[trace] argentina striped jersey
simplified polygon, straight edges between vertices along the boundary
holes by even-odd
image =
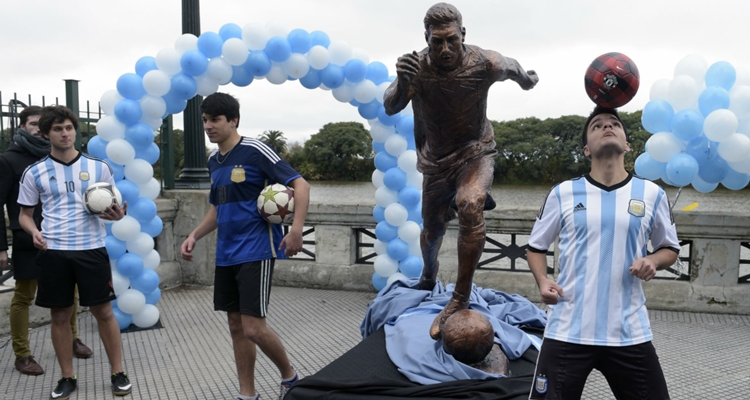
[[[529,239],[530,251],[546,252],[559,236],[559,275],[557,281],[566,296],[550,307],[545,337],[575,344],[610,346],[628,346],[650,341],[652,337],[641,280],[630,274],[629,269],[635,259],[646,257],[649,238],[654,251],[665,247],[679,252],[679,244],[666,194],[659,186],[647,180],[631,175],[624,181],[612,187],[606,187],[595,181],[588,175],[564,182],[552,189],[540,211]]]
[[[41,230],[49,249],[60,250],[88,250],[104,247],[106,233],[102,220],[86,211],[83,204],[83,192],[92,184],[98,182],[106,182],[114,185],[113,172],[105,161],[80,152],[78,156],[69,163],[65,163],[49,155],[28,167],[21,178],[18,202],[20,206],[35,207],[41,200],[43,220]]]

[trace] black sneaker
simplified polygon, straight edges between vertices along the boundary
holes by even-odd
[[[51,399],[60,400],[65,400],[69,399],[72,392],[76,390],[77,386],[77,378],[63,378],[58,381],[57,386],[50,396]]]
[[[112,388],[114,395],[119,396],[124,396],[130,394],[132,390],[132,385],[129,380],[127,376],[124,372],[119,372],[111,376]]]

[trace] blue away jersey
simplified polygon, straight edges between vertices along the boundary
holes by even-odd
[[[259,140],[244,137],[228,154],[221,156],[217,150],[211,154],[208,161],[209,172],[211,177],[210,203],[216,207],[218,227],[216,261],[216,266],[230,266],[273,258],[284,258],[283,252],[276,252],[283,237],[282,225],[270,224],[263,219],[257,209],[257,198],[265,186],[275,183],[288,184],[301,176],[270,147]]]

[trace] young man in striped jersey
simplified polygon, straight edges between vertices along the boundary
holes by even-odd
[[[218,311],[226,311],[234,349],[236,365],[240,383],[240,400],[260,399],[255,389],[254,372],[257,345],[276,365],[282,377],[279,400],[299,378],[292,367],[280,338],[265,322],[275,259],[297,254],[302,248],[302,233],[309,201],[309,184],[270,147],[259,140],[240,136],[237,130],[240,119],[238,100],[226,93],[216,93],[204,98],[201,107],[205,131],[211,142],[218,144],[218,149],[209,156],[208,165],[211,178],[210,208],[203,220],[181,245],[181,253],[185,260],[192,261],[195,242],[218,227],[216,258],[214,308]],[[262,189],[271,183],[280,183],[294,188],[295,216],[288,234],[284,237],[281,225],[274,225],[263,220],[257,209],[257,199]]]
[[[104,241],[106,232],[101,219],[113,221],[122,219],[127,208],[115,205],[99,216],[92,215],[85,210],[82,195],[89,185],[98,182],[115,184],[111,167],[105,162],[78,151],[74,146],[78,122],[75,114],[64,106],[49,106],[42,109],[39,124],[41,134],[51,142],[50,154],[27,168],[21,178],[18,201],[21,208],[19,224],[32,237],[34,246],[40,250],[36,260],[41,269],[38,279],[36,305],[51,309],[51,333],[53,345],[62,374],[57,386],[51,394],[51,399],[67,399],[77,387],[77,380],[73,369],[72,338],[70,323],[73,306],[75,285],[78,285],[80,304],[88,307],[97,320],[100,336],[110,363],[112,388],[115,395],[123,396],[132,392],[131,384],[123,371],[120,331],[109,301],[116,299],[111,281],[111,268]],[[40,201],[42,205],[43,222],[40,232],[33,219],[34,208]]]
[[[584,176],[561,183],[551,190],[539,214],[529,239],[528,262],[539,288],[543,303],[550,305],[546,330],[529,399],[580,399],[588,374],[595,368],[603,373],[617,399],[670,399],[661,366],[651,341],[652,337],[641,281],[650,281],[657,272],[670,266],[676,261],[680,248],[667,196],[658,185],[626,172],[624,165],[624,154],[630,150],[625,129],[616,110],[596,107],[585,123],[582,137],[585,155],[591,159],[591,171]],[[559,268],[558,282],[547,277],[547,250],[559,238]],[[650,239],[654,252],[647,256],[647,244]]]

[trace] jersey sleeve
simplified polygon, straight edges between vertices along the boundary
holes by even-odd
[[[654,252],[665,247],[679,253],[680,249],[679,241],[677,237],[676,229],[667,196],[661,189],[658,198],[658,202],[655,207],[655,215],[650,237],[651,242]]]
[[[295,179],[302,176],[296,171],[269,146],[259,141],[258,148],[262,155],[260,158],[259,165],[260,169],[269,177],[275,181],[287,185]]]
[[[560,232],[561,228],[560,208],[558,198],[553,188],[548,195],[539,213],[535,222],[528,242],[529,250],[533,252],[542,253],[546,253],[557,238]]]
[[[31,169],[33,167],[28,167],[23,174],[19,186],[19,191],[18,204],[27,207],[35,207],[39,203],[40,195],[38,188],[36,187],[34,175]]]

